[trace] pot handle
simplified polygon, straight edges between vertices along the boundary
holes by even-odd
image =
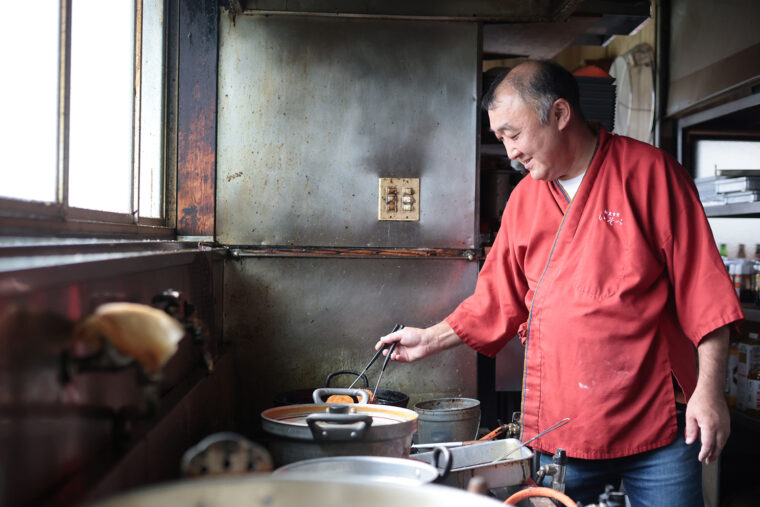
[[[327,404],[322,400],[322,396],[339,395],[355,396],[359,399],[358,404],[367,404],[369,401],[369,395],[366,391],[359,389],[331,388],[318,388],[313,391],[312,395],[314,403],[318,405],[322,405]]]
[[[307,416],[306,421],[311,431],[315,441],[334,441],[361,440],[372,423],[372,417],[368,414],[344,414],[322,413],[314,413]],[[332,425],[341,425],[337,427],[332,426],[330,427],[321,426],[320,423],[328,423]]]
[[[358,377],[360,376],[364,382],[364,387],[367,388],[368,386],[368,379],[365,374],[361,374],[361,376],[358,372],[351,370],[340,370],[330,373],[327,377],[325,383],[325,387],[330,387],[330,383],[333,377],[340,375],[347,374],[354,375],[352,376]]]
[[[438,480],[443,480],[448,476],[451,470],[453,462],[452,454],[448,448],[444,446],[437,446],[433,452],[433,465],[440,470]],[[440,463],[442,455],[443,463],[441,467]]]

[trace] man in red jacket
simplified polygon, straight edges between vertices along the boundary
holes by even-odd
[[[408,327],[382,338],[381,342],[399,341],[392,359],[410,362],[462,343],[493,357],[509,339],[519,336],[525,347],[523,386],[523,439],[530,438],[567,416],[569,423],[532,443],[544,463],[557,448],[564,448],[571,459],[566,478],[567,493],[577,501],[594,504],[605,485],[623,482],[633,505],[701,505],[701,464],[717,459],[730,433],[729,416],[723,393],[729,324],[744,317],[717,249],[691,178],[671,156],[649,145],[588,126],[580,110],[577,84],[571,74],[554,63],[527,61],[493,83],[483,101],[492,129],[511,159],[519,161],[530,174],[513,191],[505,209],[499,233],[481,271],[474,294],[459,305],[444,321],[425,329]],[[695,346],[699,362],[698,375],[694,355]]]

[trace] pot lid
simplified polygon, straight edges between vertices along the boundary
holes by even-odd
[[[418,413],[408,409],[385,405],[355,404],[329,404],[323,405],[303,404],[271,408],[261,413],[263,429],[271,433],[292,438],[310,440],[314,439],[339,440],[375,440],[389,438],[403,434],[411,435],[417,429]]]

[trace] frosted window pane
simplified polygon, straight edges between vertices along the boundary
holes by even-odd
[[[698,140],[696,146],[696,163],[695,178],[714,176],[716,169],[760,169],[760,141],[736,141],[714,140]]]
[[[163,100],[163,20],[163,0],[143,0],[142,55],[142,66],[140,136],[140,216],[159,218],[162,214],[162,122]]]
[[[2,116],[0,123],[0,196],[28,200],[53,202],[56,198],[57,150],[57,125],[59,2],[55,0],[45,0],[35,3],[32,12],[27,2],[4,2],[0,19],[0,45],[3,49],[3,76],[0,80],[0,109]]]
[[[69,206],[124,213],[131,212],[132,164],[133,83],[134,55],[134,2],[127,1],[108,2],[108,12],[103,11],[103,3],[98,0],[73,0],[72,16],[69,171]]]

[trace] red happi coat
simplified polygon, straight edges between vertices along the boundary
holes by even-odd
[[[524,178],[509,197],[496,241],[480,273],[474,294],[460,304],[446,320],[465,343],[485,355],[494,356],[508,340],[519,333],[525,347],[523,386],[523,439],[528,439],[565,417],[571,417],[569,424],[534,441],[533,448],[549,453],[563,447],[572,458],[599,459],[627,456],[670,444],[676,437],[675,403],[671,372],[689,399],[696,385],[696,345],[709,332],[744,317],[717,248],[691,178],[675,160],[660,150],[626,137],[612,135],[601,129],[598,149],[573,200],[569,201],[558,184]]]

